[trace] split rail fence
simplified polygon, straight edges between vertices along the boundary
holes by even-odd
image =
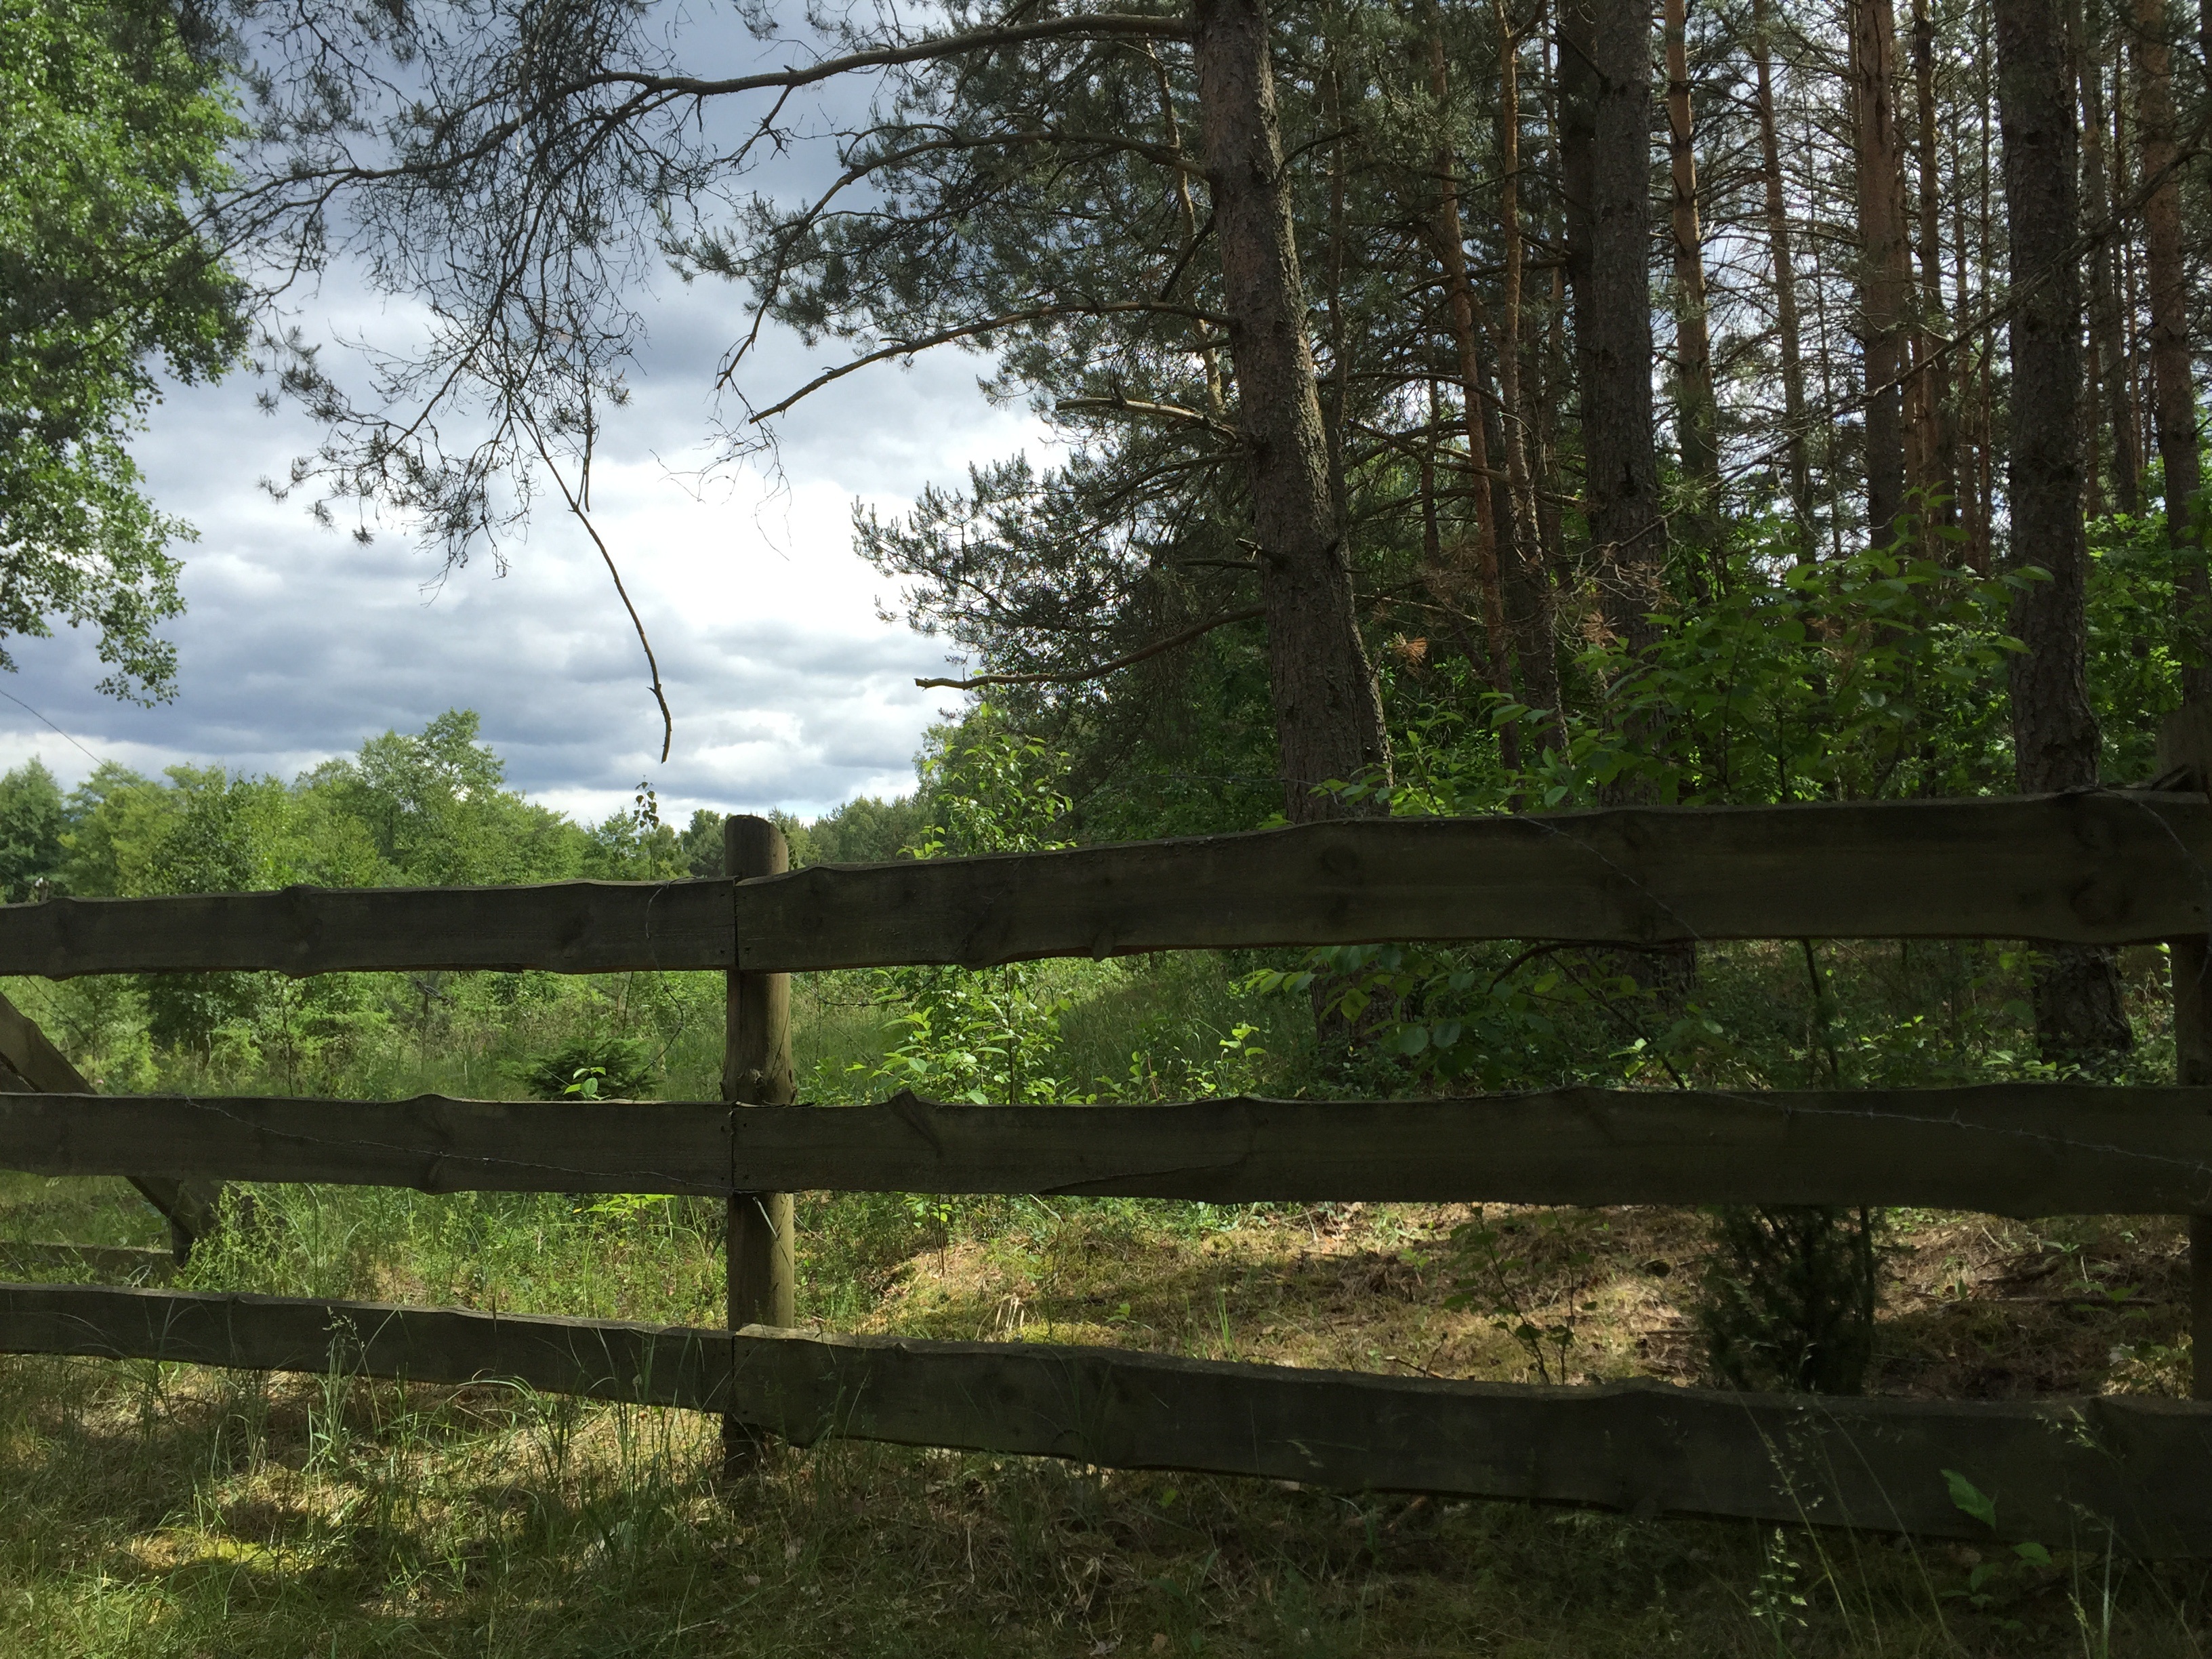
[[[0,907],[0,974],[46,975],[236,969],[700,969],[728,974],[729,1035],[722,1102],[617,1104],[94,1096],[21,1016],[0,1023],[13,1093],[0,1096],[0,1166],[52,1175],[134,1175],[189,1236],[220,1180],[720,1195],[730,1206],[727,1330],[94,1285],[0,1285],[0,1352],[109,1356],[457,1382],[482,1380],[724,1414],[729,1458],[740,1467],[770,1437],[806,1444],[826,1436],[1293,1480],[1338,1488],[1440,1492],[1987,1538],[1952,1502],[1942,1471],[1958,1470],[1995,1499],[1999,1535],[2158,1555],[2212,1554],[2212,1403],[2121,1397],[1988,1402],[1747,1395],[1645,1383],[1523,1387],[1193,1360],[1102,1348],[817,1336],[793,1329],[790,1192],[808,1189],[1293,1200],[1917,1205],[2011,1214],[2176,1213],[2191,1216],[2196,1352],[2212,1352],[2211,810],[2199,771],[2148,788],[2024,798],[1347,823],[1124,846],[784,872],[781,839],[761,819],[728,821],[729,879],[434,890],[322,890]],[[1049,1109],[892,1101],[839,1110],[792,1105],[787,975],[793,971],[1224,947],[1513,939],[1647,946],[1732,939],[1979,939],[2172,946],[2181,1085],[1762,1092],[1601,1091],[1349,1103],[1249,1099]]]

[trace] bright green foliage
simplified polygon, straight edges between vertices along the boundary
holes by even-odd
[[[195,58],[179,38],[175,13],[161,0],[0,0],[0,637],[47,635],[52,617],[98,626],[108,693],[150,701],[171,694],[176,653],[154,630],[183,609],[167,544],[191,532],[146,500],[126,443],[158,395],[157,364],[185,381],[220,374],[244,345],[243,290],[192,218],[191,199],[223,182],[223,148],[242,132],[215,65]]]
[[[544,1100],[570,1098],[635,1099],[649,1096],[659,1084],[659,1066],[647,1045],[635,1037],[600,1036],[574,1039],[553,1054],[538,1059],[521,1069],[520,1079],[534,1097]]]
[[[881,969],[876,976],[879,994],[902,1009],[892,1022],[896,1042],[868,1079],[938,1098],[993,1103],[1047,1103],[1075,1097],[1077,1081],[1057,1074],[1054,1059],[1066,999],[1053,991],[1048,970],[1032,963],[976,971],[935,966]],[[981,705],[957,727],[936,729],[921,765],[924,794],[932,817],[914,853],[918,857],[1045,850],[1070,844],[1060,837],[1070,805],[1062,787],[1066,757],[1006,726],[989,705]]]
[[[906,854],[926,834],[925,809],[918,796],[900,796],[889,800],[862,795],[843,804],[832,812],[804,826],[808,856],[801,860],[794,845],[793,864],[888,862]]]
[[[2204,562],[2201,550],[2173,550],[2167,542],[2163,513],[2140,519],[2114,518],[2092,522],[2088,528],[2092,565],[2086,589],[2087,628],[2086,680],[2104,739],[2103,775],[2116,781],[2146,781],[2156,772],[2155,742],[2158,721],[2180,707],[2181,636],[2174,624],[2181,573],[2187,563]]]
[[[1656,641],[1639,660],[1610,640],[1585,644],[1574,659],[1575,679],[1594,693],[1556,715],[1486,692],[1455,672],[1397,688],[1401,717],[1393,783],[1354,785],[1351,797],[1386,794],[1395,813],[1427,816],[1594,805],[1604,791],[1661,802],[1705,805],[1974,793],[2009,787],[2011,768],[2003,689],[2007,656],[2019,647],[2005,631],[2011,595],[2041,573],[1982,577],[1909,554],[1909,542],[1812,563],[1796,562],[1782,526],[1771,526],[1729,561],[1723,586],[1705,599],[1658,612]],[[1526,766],[1508,773],[1487,727],[1517,726]]]
[[[584,841],[568,820],[504,788],[504,762],[479,739],[480,720],[473,711],[453,710],[437,717],[418,734],[386,733],[365,743],[356,760],[334,762],[310,775],[310,790],[329,790],[333,805],[364,825],[389,882],[428,885],[501,884],[560,878],[583,873]]]
[[[1804,563],[1780,523],[1762,526],[1732,551],[1711,595],[1660,612],[1656,642],[1638,659],[1609,640],[1583,646],[1572,678],[1590,692],[1561,714],[1532,709],[1472,684],[1465,669],[1398,673],[1393,701],[1401,711],[1393,781],[1352,785],[1350,798],[1385,797],[1397,816],[1461,815],[1594,805],[1605,797],[1692,804],[1743,804],[2002,792],[2012,787],[2004,672],[2016,643],[2004,631],[2011,595],[2040,572],[1984,578],[1913,556],[1911,532],[1895,547]],[[1650,987],[1583,954],[1390,945],[1314,951],[1300,971],[1269,970],[1254,988],[1307,994],[1320,975],[1341,1012],[1411,1081],[1459,1080],[1487,1089],[1569,1082],[1620,1083],[1678,1070],[1728,1042],[1707,1009],[1665,1006]],[[2107,635],[2148,585],[2171,578],[2150,555],[2107,555],[2091,588],[2103,594]],[[1517,726],[1525,765],[1509,772],[1492,732]],[[2111,723],[2146,730],[2154,710],[2115,710]],[[1880,1044],[1857,1069],[1886,1069]],[[1758,1078],[1804,1087],[1807,1078]]]
[[[34,896],[35,884],[58,877],[64,860],[63,835],[66,820],[63,793],[51,772],[36,758],[0,778],[0,902],[20,902]]]

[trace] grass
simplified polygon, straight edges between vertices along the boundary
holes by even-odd
[[[1285,1485],[845,1443],[781,1451],[758,1476],[723,1485],[715,1422],[688,1413],[597,1406],[517,1392],[21,1357],[0,1361],[0,1651],[54,1656],[874,1654],[1217,1655],[2175,1656],[2201,1655],[2208,1570],[2057,1552],[2047,1567],[1999,1550],[1759,1526],[1304,1491]],[[1122,1346],[1201,1356],[1501,1379],[1698,1376],[1690,1299],[1705,1249],[1700,1219],[1681,1210],[1475,1211],[1466,1206],[1254,1206],[802,1194],[801,1317],[829,1328]],[[288,1187],[258,1191],[260,1226],[204,1247],[179,1280],[185,1285],[710,1323],[721,1298],[719,1205]],[[2103,1218],[2022,1221],[1894,1211],[1875,1390],[1946,1397],[2179,1390],[2185,1377],[2183,1238],[2173,1221]],[[1130,973],[1084,963],[1065,970],[1060,1068],[1134,1093],[1173,1092],[1202,1074],[1231,1024],[1256,1022],[1274,1088],[1322,1087],[1297,1004],[1254,1008],[1203,958]],[[397,1024],[330,1077],[329,1093],[398,1094],[456,1084],[512,1094],[515,1064],[586,1024],[665,1033],[665,1094],[710,1094],[716,1035],[696,1001],[630,984],[568,989],[477,1023]],[[2004,988],[1953,957],[1842,957],[1835,997],[1866,1066],[1985,1076]],[[0,1239],[152,1246],[163,1229],[124,1182],[0,1176]],[[1717,1074],[1764,1052],[1775,1083],[1815,1044],[1786,1003],[1792,955],[1746,952],[1710,976],[1728,1040],[1694,1059]],[[881,1052],[881,1020],[857,976],[823,976],[799,994],[800,1074],[831,1097]],[[258,1073],[155,1057],[173,1081],[247,1087],[282,1062],[262,1052]],[[1870,1015],[1910,993],[1936,1012],[1917,1028]],[[1532,1346],[1498,1310],[1565,1337]],[[2148,973],[2137,970],[2145,1030],[2159,1041]]]

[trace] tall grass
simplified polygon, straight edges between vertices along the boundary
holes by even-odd
[[[843,1443],[783,1451],[757,1477],[722,1485],[716,1424],[688,1413],[588,1404],[495,1385],[432,1389],[339,1376],[272,1378],[136,1363],[0,1360],[0,1650],[28,1655],[710,1655],[772,1646],[799,1653],[1646,1656],[2200,1655],[2205,1573],[2058,1552],[2046,1568],[1999,1552],[1741,1523],[1627,1518]],[[801,1318],[830,1327],[1127,1342],[1197,1353],[1519,1376],[1515,1346],[1462,1314],[1446,1318],[1452,1215],[1376,1208],[804,1194],[799,1210]],[[254,1220],[204,1245],[180,1279],[190,1286],[715,1324],[722,1302],[719,1204],[289,1186],[254,1190]],[[720,985],[715,975],[398,975],[363,993],[350,1024],[159,1054],[132,1045],[129,988],[9,986],[9,993],[124,1084],[340,1096],[518,1095],[528,1065],[581,1035],[647,1040],[667,1097],[712,1098],[720,1071]],[[1956,1080],[2027,1071],[2014,972],[1993,953],[1923,947],[1835,952],[1827,1033],[1814,1032],[1798,957],[1747,946],[1710,956],[1699,988],[1704,1033],[1675,1052],[1692,1077],[1734,1086],[1800,1083],[1840,1033],[1846,1066],[1865,1081]],[[1421,1086],[1401,1067],[1325,1067],[1304,1000],[1241,994],[1244,963],[1195,956],[1039,969],[1060,1009],[1054,1064],[1076,1096],[1158,1100],[1231,1087],[1323,1094]],[[1578,1220],[1607,1273],[1573,1363],[1598,1376],[1656,1364],[1631,1328],[1665,1288],[1692,1278],[1693,1224],[1657,1212]],[[881,1096],[890,1015],[880,980],[854,973],[803,980],[794,998],[801,1097],[829,1104]],[[0,1237],[155,1245],[161,1224],[123,1183],[0,1177]],[[1999,1242],[2139,1269],[2166,1247],[2151,1235],[2057,1225]],[[1645,1011],[1560,1007],[1561,1047],[1626,1056],[1662,1028]],[[2154,963],[2132,963],[2145,1076],[2170,1063]],[[1968,1328],[1919,1314],[1887,1328],[1932,1355]],[[1907,1237],[1944,1237],[1945,1218],[1902,1217]]]

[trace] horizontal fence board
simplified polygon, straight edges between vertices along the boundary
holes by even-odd
[[[0,1095],[0,1167],[51,1176],[110,1174],[149,1164],[184,1175],[220,1174],[222,1178],[400,1187],[433,1193],[482,1190],[666,1193],[720,1195],[731,1192],[731,1108],[720,1103],[487,1102],[428,1096],[394,1103],[267,1097]]]
[[[2212,1485],[2201,1478],[2212,1447],[2212,1406],[2112,1396],[2040,1401],[1948,1402],[1729,1394],[1645,1383],[1537,1388],[1199,1361],[1108,1349],[813,1336],[751,1327],[737,1334],[583,1320],[75,1286],[0,1285],[0,1350],[393,1376],[439,1384],[516,1379],[536,1389],[735,1413],[801,1444],[835,1437],[1070,1459],[1092,1464],[1290,1479],[1321,1486],[1563,1502],[1628,1512],[1735,1516],[1973,1538],[1991,1534],[1952,1504],[1942,1471],[1955,1468],[1995,1500],[1998,1535],[2164,1556],[2212,1554]]]
[[[566,972],[742,967],[768,972],[939,962],[978,966],[1052,956],[1115,956],[1162,950],[1521,939],[1650,945],[1755,938],[2014,938],[2090,944],[2138,943],[2206,932],[2212,811],[2203,795],[2114,791],[2027,798],[1705,808],[1639,808],[1483,818],[1364,821],[1043,853],[814,868],[735,884],[719,880],[433,890],[327,890],[118,900],[66,898],[0,908],[0,975],[267,968],[299,975],[343,969],[540,969]]]
[[[1650,945],[1758,938],[2016,938],[2092,944],[2137,943],[2207,931],[2212,815],[2203,796],[2114,791],[2027,798],[1735,807],[1620,809],[1552,815],[1331,823],[1215,837],[873,866],[820,866],[741,884],[738,901],[738,957],[746,969],[793,970],[938,962],[976,966],[1053,956],[1110,956],[1170,949],[1519,939]]]
[[[300,886],[265,892],[120,899],[58,897],[43,902],[0,906],[0,972],[60,978],[109,972],[270,969],[301,976],[340,970],[542,969],[565,973],[728,968],[734,958],[730,883],[720,879],[666,883],[567,882],[529,886],[419,889],[330,889]]]
[[[258,1370],[347,1373],[448,1383],[493,1379],[518,1382],[544,1392],[583,1395],[605,1400],[713,1410],[729,1388],[730,1334],[672,1327],[231,1294],[192,1293],[73,1285],[0,1285],[0,1352],[154,1359]]]
[[[821,1190],[1122,1196],[1234,1202],[1266,1200],[1488,1201],[1571,1205],[1731,1203],[1906,1204],[2019,1215],[2188,1212],[2212,1208],[2212,1089],[1994,1084],[1965,1089],[1741,1093],[1572,1089],[1521,1095],[1391,1102],[1280,1101],[1241,1097],[1165,1105],[1017,1108],[941,1104],[908,1097],[864,1108],[730,1107],[717,1103],[490,1103],[428,1097],[393,1103],[234,1097],[0,1096],[0,1166],[51,1176],[110,1174],[150,1164],[184,1176],[403,1186],[435,1193],[469,1189],[719,1194],[744,1190]]]
[[[1589,1206],[1727,1202],[1918,1205],[2023,1215],[2166,1212],[2212,1206],[2212,1089],[2126,1089],[2067,1085],[1986,1085],[1957,1090],[1735,1093],[1574,1089],[1505,1096],[1384,1102],[1282,1101],[1241,1097],[1162,1106],[1012,1108],[945,1105],[906,1097],[881,1105],[844,1109],[757,1109],[733,1115],[734,1164],[742,1181],[768,1188],[1151,1197],[1239,1202],[1269,1200],[1483,1201]]]

